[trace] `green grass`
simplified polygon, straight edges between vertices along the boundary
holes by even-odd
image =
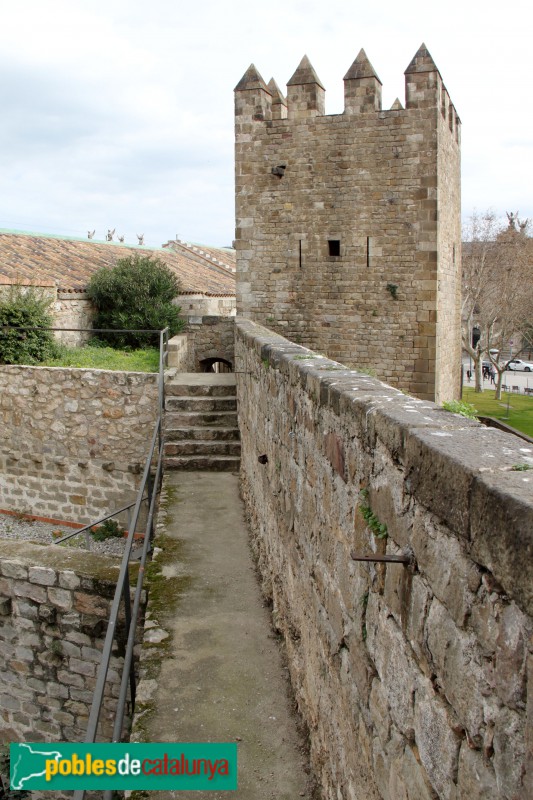
[[[39,366],[73,367],[78,368],[141,372],[157,372],[159,368],[159,349],[151,348],[129,351],[118,350],[108,347],[101,347],[87,346],[73,348],[61,347],[60,356],[40,363]]]
[[[463,400],[473,405],[477,410],[477,415],[494,417],[519,431],[533,437],[533,397],[515,394],[511,394],[509,400],[509,419],[507,419],[507,406],[508,396],[507,392],[502,392],[502,400],[494,400],[494,391],[486,391],[477,394],[472,387],[463,387]]]

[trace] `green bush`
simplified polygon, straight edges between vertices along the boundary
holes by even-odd
[[[7,364],[37,364],[47,359],[55,357],[58,351],[58,347],[51,332],[47,330],[13,330],[18,327],[39,328],[48,328],[53,326],[53,320],[49,312],[51,301],[37,290],[18,286],[11,286],[6,295],[0,298],[0,363]],[[2,326],[12,326],[7,328]]]
[[[94,328],[107,329],[147,329],[157,331],[169,327],[170,337],[179,332],[186,322],[180,317],[180,307],[171,302],[180,292],[179,282],[174,274],[159,258],[137,255],[120,259],[113,268],[103,268],[93,275],[87,289],[89,297],[97,309]],[[128,333],[122,334],[97,334],[98,337],[116,348],[139,348],[147,345],[158,346],[159,342],[154,334]]]
[[[122,538],[126,532],[115,519],[108,519],[99,526],[91,528],[91,533],[95,541],[104,541],[111,538]]]

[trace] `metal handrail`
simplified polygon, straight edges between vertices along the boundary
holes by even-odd
[[[55,539],[53,543],[57,545],[62,543],[82,533],[85,533],[87,549],[90,550],[90,544],[91,542],[89,532],[92,528],[128,510],[134,506],[136,502],[133,502],[116,510],[98,519],[61,537],[62,538]]]
[[[113,600],[100,664],[98,670],[85,740],[88,744],[95,741],[105,690],[113,643],[115,637],[121,602],[124,601],[127,631],[127,640],[117,709],[114,722],[113,741],[120,741],[125,713],[128,685],[130,689],[131,709],[134,710],[136,689],[133,665],[133,653],[137,623],[139,616],[145,568],[153,533],[157,499],[161,485],[163,466],[164,440],[163,423],[164,401],[164,370],[168,362],[168,352],[169,332],[168,327],[161,331],[137,330],[62,328],[39,328],[27,326],[0,326],[0,329],[11,328],[18,330],[40,330],[92,332],[113,332],[117,333],[138,332],[159,334],[158,413],[141,481],[135,501],[99,519],[56,540],[56,545],[85,532],[87,540],[89,529],[133,507],[125,547]],[[129,563],[141,506],[147,500],[149,507],[140,565],[132,608],[129,575]],[[72,800],[83,800],[86,790],[75,790]],[[157,461],[155,472],[152,477],[152,463],[157,450]],[[103,800],[111,800],[113,792],[105,791]]]

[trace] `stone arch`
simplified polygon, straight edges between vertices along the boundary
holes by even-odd
[[[220,356],[211,357],[205,358],[199,361],[199,370],[202,372],[233,372],[233,366],[232,362]]]

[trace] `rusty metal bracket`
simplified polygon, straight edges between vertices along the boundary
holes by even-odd
[[[413,558],[410,554],[394,555],[375,555],[369,556],[359,555],[352,551],[351,551],[350,555],[353,561],[367,562],[390,563],[402,563],[407,565],[412,564]]]

